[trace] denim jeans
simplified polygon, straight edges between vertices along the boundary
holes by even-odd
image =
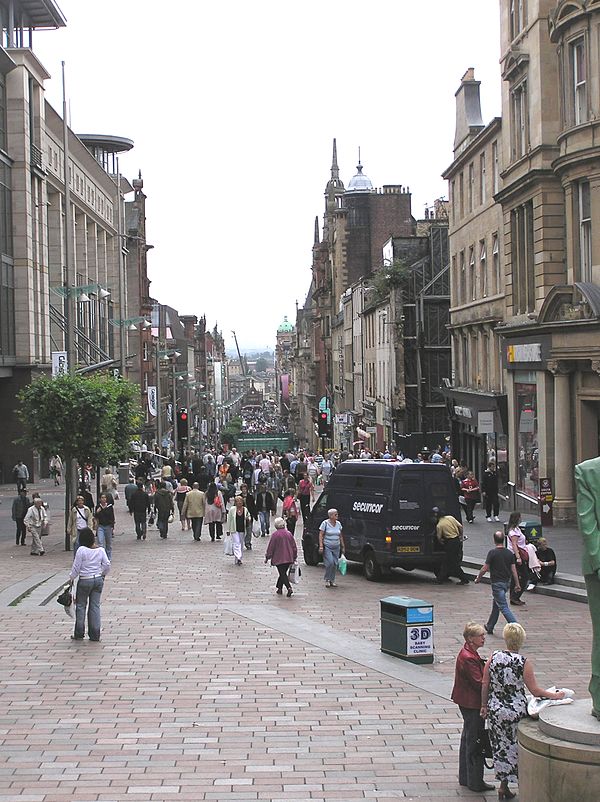
[[[325,574],[324,579],[331,582],[335,581],[337,567],[340,554],[340,545],[339,542],[337,546],[331,547],[324,544],[323,556],[325,567]]]
[[[145,516],[142,518],[134,518],[136,535],[137,539],[141,539],[146,536],[147,528],[147,520]]]
[[[193,536],[195,540],[199,541],[201,537],[201,534],[203,522],[203,517],[195,517],[190,519],[191,521]]]
[[[80,639],[84,637],[85,629],[86,607],[87,609],[88,633],[89,638],[96,641],[100,639],[101,624],[100,607],[100,600],[104,582],[104,578],[100,576],[92,578],[79,578],[76,591],[76,615],[74,637]]]
[[[113,527],[109,525],[99,525],[97,529],[97,543],[104,548],[107,554],[108,559],[111,560],[112,552],[112,545]]]
[[[161,538],[166,538],[168,534],[168,524],[169,512],[165,515],[159,513],[157,520],[157,526]]]
[[[269,530],[269,516],[270,514],[268,510],[259,512],[259,517],[261,529],[261,534],[268,534]]]
[[[492,582],[492,587],[493,603],[491,612],[487,624],[488,631],[492,632],[498,620],[500,611],[508,623],[515,623],[517,620],[508,604],[506,596],[510,585],[509,581]]]

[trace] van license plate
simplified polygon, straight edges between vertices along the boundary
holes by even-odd
[[[397,546],[397,552],[408,553],[420,553],[421,551],[421,547],[419,546]]]

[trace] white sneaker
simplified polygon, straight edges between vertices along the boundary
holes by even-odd
[[[486,521],[491,522],[492,522],[492,517],[488,517],[487,516]]]
[[[535,589],[536,585],[533,583],[529,583],[529,584],[526,589],[527,591],[531,591]]]
[[[499,522],[500,520],[501,519],[497,516],[495,516],[494,519],[494,521]]]

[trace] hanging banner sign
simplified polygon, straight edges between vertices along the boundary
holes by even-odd
[[[157,415],[157,390],[156,386],[148,386],[147,391],[148,405],[148,409],[151,416],[156,417]]]
[[[52,351],[52,376],[53,378],[57,376],[66,374],[68,371],[68,356],[66,351]]]

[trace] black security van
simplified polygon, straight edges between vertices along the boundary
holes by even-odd
[[[342,525],[347,560],[363,563],[365,576],[372,581],[380,579],[383,572],[392,567],[399,567],[409,570],[421,568],[437,572],[443,555],[435,535],[436,523],[435,507],[461,520],[461,513],[457,495],[449,469],[445,465],[424,463],[403,463],[372,459],[345,461],[338,466],[323,492],[316,502],[304,527],[303,542],[304,559],[309,566],[319,563],[319,527],[327,517],[327,509],[336,508]]]

